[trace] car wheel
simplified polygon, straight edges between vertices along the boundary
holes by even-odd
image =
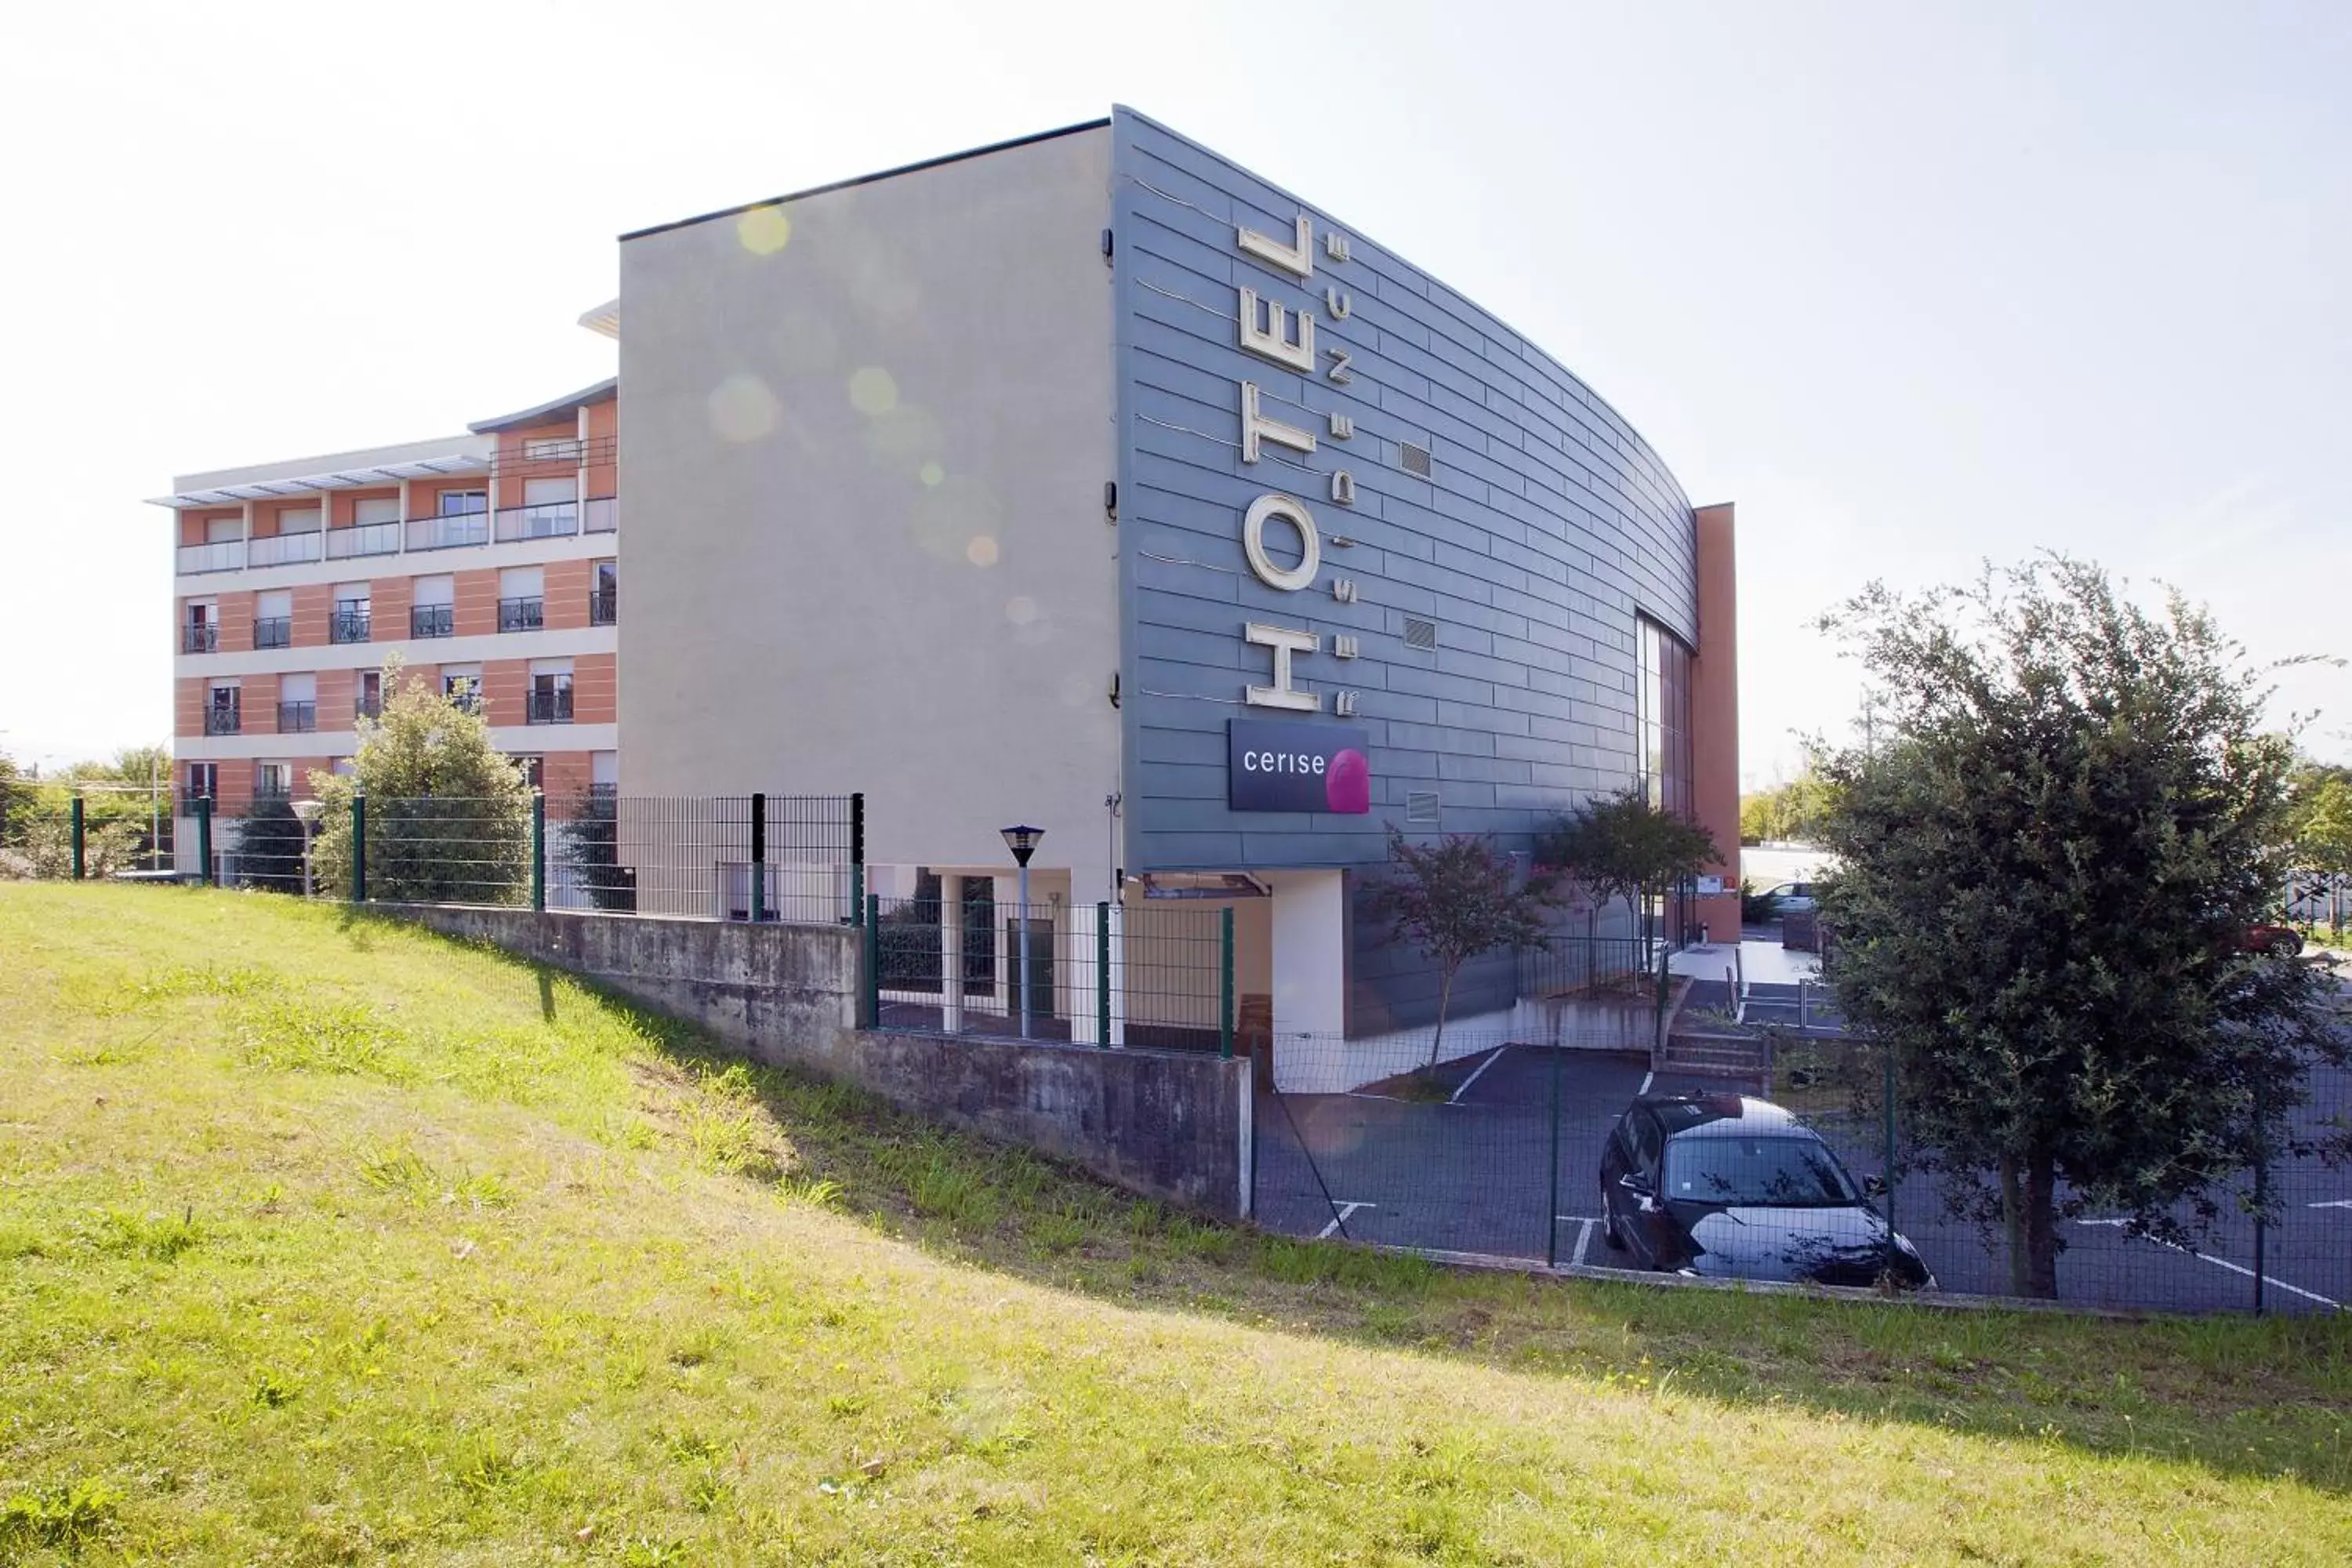
[[[2291,932],[2281,932],[2272,936],[2265,944],[2264,951],[2270,957],[2294,957],[2300,954],[2303,945],[2300,937]]]

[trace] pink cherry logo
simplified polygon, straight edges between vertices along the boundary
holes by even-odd
[[[1331,759],[1327,774],[1327,805],[1331,812],[1340,814],[1365,814],[1369,813],[1370,776],[1368,759],[1360,752],[1349,748],[1339,751]]]

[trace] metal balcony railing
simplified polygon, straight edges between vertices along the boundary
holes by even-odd
[[[315,731],[317,725],[317,706],[315,700],[280,701],[277,706],[278,717],[277,728],[279,733],[299,733]]]
[[[363,643],[372,640],[372,619],[370,611],[363,609],[354,610],[338,608],[331,618],[331,641],[337,644]]]
[[[572,500],[499,510],[496,515],[495,536],[500,542],[568,536],[580,531],[577,504]]]
[[[247,546],[243,539],[179,546],[177,553],[177,569],[180,574],[196,574],[242,569],[247,563]]]
[[[330,530],[326,534],[325,556],[329,559],[345,559],[397,553],[402,548],[402,530],[399,522],[388,521]]]
[[[268,803],[283,804],[290,800],[291,793],[289,784],[282,780],[257,777],[253,791],[253,798],[256,805]]]
[[[247,542],[247,565],[257,568],[280,564],[313,562],[321,559],[321,535],[317,531],[253,539]]]
[[[583,503],[583,533],[608,533],[617,531],[617,497],[590,498]]]
[[[449,605],[420,605],[412,606],[410,613],[410,636],[414,638],[431,638],[446,637],[454,635],[454,607]]]
[[[290,617],[258,617],[253,624],[253,647],[257,649],[284,648],[291,646],[290,636]]]
[[[478,715],[484,711],[484,700],[481,689],[477,686],[469,686],[446,693],[447,699],[453,705],[467,712]]]
[[[411,551],[425,551],[488,544],[490,537],[490,517],[487,511],[410,519],[406,525],[406,548]]]
[[[616,625],[617,610],[617,589],[593,590],[589,596],[590,624],[595,627]]]
[[[182,788],[177,794],[176,816],[192,816],[197,814],[199,800],[214,800],[216,810],[218,803],[212,789]]]
[[[241,710],[236,706],[222,707],[215,705],[207,707],[205,711],[205,733],[208,736],[236,735],[241,733]]]
[[[219,628],[217,622],[183,624],[181,651],[189,654],[213,653],[217,651]]]
[[[553,689],[536,689],[529,693],[526,721],[533,725],[573,722],[572,690],[567,687]]]
[[[363,695],[354,697],[354,719],[379,719],[382,715],[382,700],[380,695],[373,698]]]
[[[543,598],[536,596],[502,599],[499,603],[499,629],[501,633],[541,630],[544,623]]]

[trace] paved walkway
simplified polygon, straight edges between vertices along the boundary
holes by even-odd
[[[1687,948],[1670,956],[1669,973],[1709,981],[1723,982],[1728,970],[1739,973],[1748,984],[1796,985],[1800,981],[1818,981],[1820,963],[1816,954],[1786,949],[1776,941],[1745,940],[1736,945],[1721,942]]]

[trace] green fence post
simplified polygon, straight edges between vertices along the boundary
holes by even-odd
[[[197,844],[199,865],[199,886],[213,885],[212,823],[214,802],[210,795],[196,798]]]
[[[86,872],[85,800],[78,792],[70,800],[71,872],[74,880],[84,879]]]
[[[531,870],[530,891],[531,907],[534,912],[543,912],[546,908],[546,833],[545,803],[543,793],[534,790],[531,799]]]
[[[1885,1101],[1885,1110],[1884,1155],[1886,1188],[1885,1198],[1885,1219],[1890,1232],[1895,1225],[1896,1187],[1897,1111],[1896,1107],[1897,1072],[1894,1049],[1889,1046],[1885,1048],[1883,1095]]]
[[[352,902],[363,902],[367,900],[366,874],[366,824],[365,797],[363,794],[354,794],[352,803],[352,860],[350,891]]]
[[[854,792],[850,797],[850,837],[851,901],[853,912],[853,923],[864,918],[866,912],[864,871],[865,840],[865,799],[862,792]]]
[[[1556,1046],[1550,1050],[1549,1098],[1550,1139],[1549,1192],[1546,1224],[1547,1237],[1547,1268],[1556,1268],[1559,1211],[1560,1120],[1560,1049]]]
[[[880,954],[878,895],[867,895],[861,910],[865,961],[859,1022],[865,1027],[879,1026]]]
[[[756,791],[751,797],[751,832],[749,913],[751,921],[755,925],[763,922],[766,917],[765,899],[766,833],[766,795]]]
[[[1219,1029],[1221,1058],[1229,1059],[1233,1058],[1235,1016],[1234,973],[1234,921],[1233,908],[1227,907],[1219,910],[1220,985]]]
[[[1110,905],[1108,901],[1097,901],[1096,931],[1097,1046],[1105,1047],[1110,1047],[1111,989],[1109,965],[1110,944],[1108,926]]]

